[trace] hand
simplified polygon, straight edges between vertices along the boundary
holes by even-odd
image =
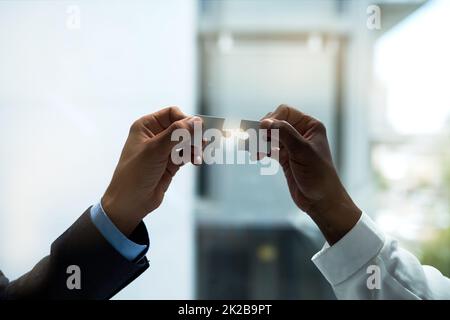
[[[354,226],[361,216],[361,212],[355,205],[343,186],[334,167],[324,125],[319,121],[291,107],[282,105],[261,120],[261,129],[278,129],[280,150],[278,159],[284,171],[292,198],[298,207],[309,215],[319,227],[327,240],[332,245],[344,236]]]
[[[159,207],[173,178],[180,166],[173,163],[170,157],[172,149],[179,141],[171,141],[171,135],[174,130],[183,128],[193,132],[194,122],[202,120],[197,117],[188,117],[175,107],[171,107],[143,117],[133,123],[111,182],[102,199],[102,205],[105,211],[114,224],[126,235],[130,234],[147,214]]]

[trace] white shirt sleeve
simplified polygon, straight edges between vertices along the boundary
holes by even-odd
[[[416,257],[409,252],[399,247],[397,242],[382,234],[377,228],[374,223],[367,215],[363,214],[357,224],[342,239],[332,246],[325,244],[324,248],[311,259],[331,285],[338,299],[450,299],[450,280],[444,276],[435,268],[428,266],[422,266]]]

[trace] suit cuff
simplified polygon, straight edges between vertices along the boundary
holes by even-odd
[[[45,290],[39,289],[40,296],[56,299],[109,299],[135,279],[150,266],[144,252],[132,262],[128,260],[113,247],[93,224],[89,208],[77,221],[52,243],[50,257],[50,270],[39,277],[44,283]],[[81,271],[81,290],[69,290],[67,286],[67,267],[75,264]],[[133,242],[148,246],[148,234],[145,225],[141,222],[129,237]]]
[[[320,252],[313,256],[312,260],[330,284],[334,286],[346,280],[376,256],[377,256],[384,244],[384,236],[376,227],[370,217],[363,213],[360,219],[354,227],[341,239],[331,247],[326,243]]]
[[[114,224],[109,218],[102,207],[101,203],[99,202],[90,209],[91,220],[98,230],[113,248],[121,254],[125,258],[129,261],[133,261],[143,253],[147,251],[148,247],[149,246],[136,243],[125,236]]]

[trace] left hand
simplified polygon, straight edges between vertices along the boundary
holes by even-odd
[[[134,122],[132,126],[111,182],[102,199],[102,205],[107,215],[123,234],[129,235],[146,215],[159,207],[174,176],[180,167],[172,162],[170,157],[172,149],[179,141],[171,141],[172,132],[178,129],[188,129],[192,134],[195,121],[202,121],[197,117],[189,117],[183,113],[176,107],[171,107],[143,117]]]

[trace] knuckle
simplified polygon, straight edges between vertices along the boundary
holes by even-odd
[[[180,129],[185,129],[185,126],[183,121],[182,120],[178,120],[178,121],[173,122],[171,125],[173,131]]]
[[[169,109],[172,113],[181,113],[181,109],[177,106],[170,106]]]
[[[130,127],[130,132],[134,132],[138,130],[141,126],[142,120],[142,118],[139,119],[133,122],[131,126]]]
[[[316,130],[317,130],[322,133],[325,134],[326,134],[327,130],[324,124],[320,121],[316,120],[316,125],[315,123]]]
[[[167,108],[171,119],[173,120],[177,120],[184,117],[184,114],[178,106],[171,106]]]
[[[280,130],[284,130],[288,129],[289,123],[287,121],[283,120],[276,120],[274,123],[273,129],[274,128]]]
[[[277,107],[276,112],[279,113],[286,112],[289,108],[290,107],[286,104],[281,104]]]
[[[278,120],[274,119],[272,125],[271,124],[271,129],[274,129],[279,130],[281,128],[282,124],[282,122]]]
[[[165,107],[159,110],[157,113],[167,115],[169,115],[170,118],[170,115],[175,111],[173,106],[169,106]]]

